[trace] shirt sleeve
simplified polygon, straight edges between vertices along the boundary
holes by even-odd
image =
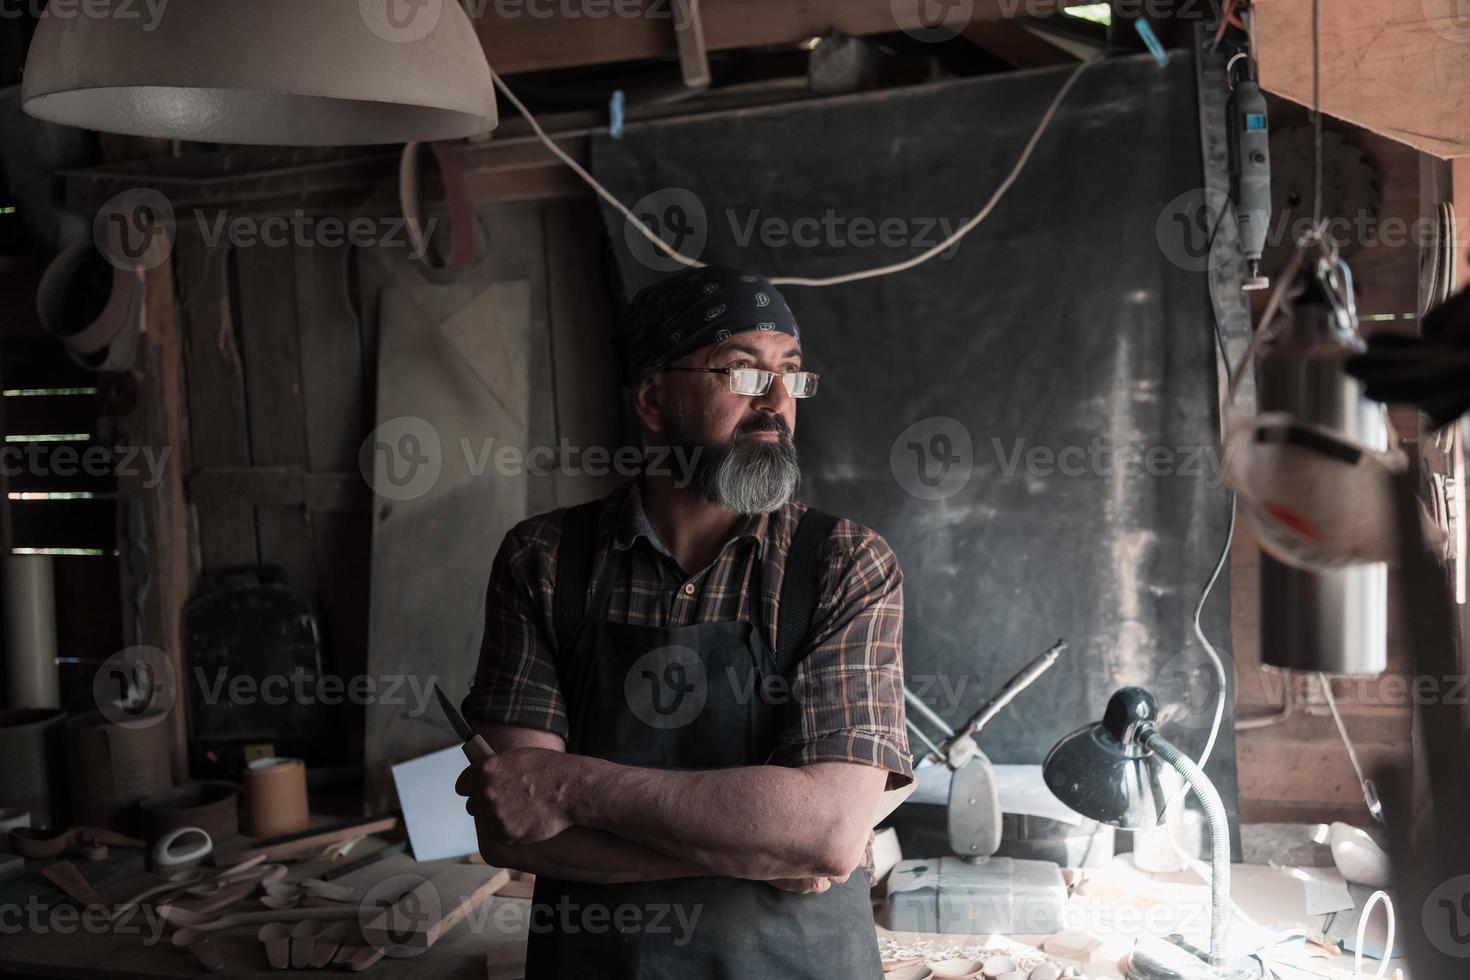
[[[821,593],[810,636],[791,679],[791,696],[787,702],[787,726],[770,761],[783,766],[836,761],[871,765],[888,771],[887,789],[901,788],[913,780],[905,722],[902,653],[902,574],[896,556],[881,535],[843,520],[834,529],[826,549]]]
[[[529,521],[509,531],[492,563],[485,603],[485,626],[475,678],[470,693],[461,705],[465,720],[495,723],[548,731],[567,737],[568,721],[555,664],[555,646],[548,611],[539,599],[550,594],[550,570],[547,556],[555,554],[555,542],[543,539],[557,524],[530,526]]]

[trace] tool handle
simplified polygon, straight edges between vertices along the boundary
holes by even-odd
[[[477,734],[463,744],[463,751],[469,762],[476,764],[483,763],[494,755],[493,750],[483,736]]]

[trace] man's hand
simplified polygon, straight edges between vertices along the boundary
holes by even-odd
[[[770,880],[768,884],[781,890],[803,895],[823,893],[830,889],[832,885],[845,882],[849,876],[844,875],[836,878],[828,877],[814,877],[779,879]]]
[[[466,810],[475,817],[482,845],[525,845],[544,841],[556,836],[571,826],[567,805],[578,757],[547,749],[521,748],[497,753],[482,764],[468,766],[456,782],[456,793],[467,797]]]

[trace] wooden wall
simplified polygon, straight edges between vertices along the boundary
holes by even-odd
[[[374,496],[359,464],[362,445],[374,426],[380,290],[413,271],[403,260],[403,239],[371,248],[291,244],[279,247],[207,245],[195,221],[180,219],[176,252],[186,353],[188,491],[194,515],[196,582],[233,565],[275,564],[283,568],[290,584],[317,597],[326,629],[329,672],[349,677],[366,673]],[[589,198],[554,199],[485,204],[480,210],[494,278],[529,282],[531,290],[530,445],[616,445],[618,410],[606,345],[611,299],[603,290],[601,221]],[[526,516],[607,492],[615,480],[563,475],[553,470],[528,477]],[[345,760],[362,764],[364,712],[356,706],[349,717]],[[357,214],[391,216],[397,202],[380,188]],[[483,574],[487,575],[498,540],[484,542]]]

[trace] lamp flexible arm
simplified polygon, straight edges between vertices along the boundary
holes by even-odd
[[[1228,815],[1222,800],[1212,783],[1192,759],[1151,728],[1141,735],[1140,740],[1146,748],[1156,753],[1181,773],[1200,800],[1210,828],[1212,860],[1211,889],[1210,961],[1217,965],[1224,962],[1230,903],[1230,845]]]

